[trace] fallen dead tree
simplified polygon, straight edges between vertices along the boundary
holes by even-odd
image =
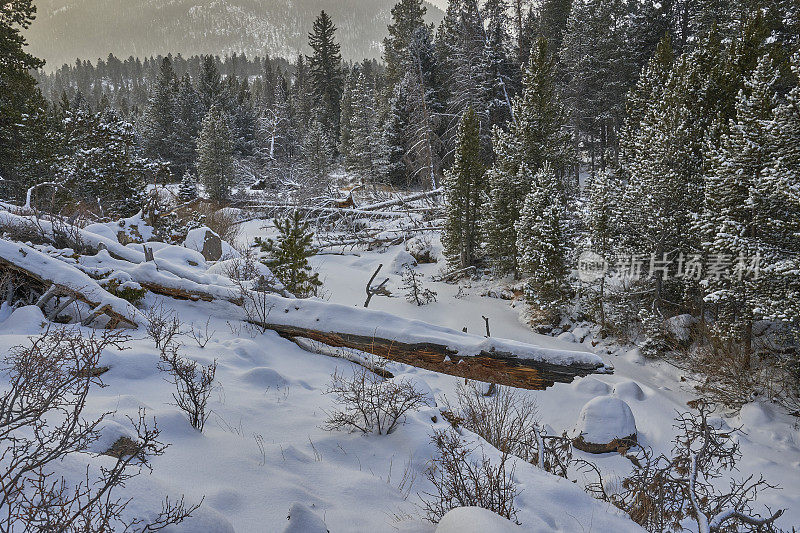
[[[404,205],[408,203],[438,196],[443,193],[443,188],[438,188],[436,189],[390,200],[359,207],[362,211],[370,211],[381,210],[390,207]]]
[[[25,245],[0,239],[0,273],[6,274],[4,291],[5,299],[9,304],[24,288],[30,304],[38,305],[49,319],[55,319],[69,306],[76,302],[81,302],[89,307],[89,314],[80,321],[84,325],[89,325],[102,315],[109,317],[106,328],[113,329],[119,326],[137,327],[135,319],[137,311],[131,304],[107,292],[94,280],[84,273]],[[60,300],[56,305],[47,306],[53,299]]]
[[[516,357],[513,353],[483,352],[474,356],[461,356],[443,344],[429,343],[406,343],[390,339],[357,335],[340,332],[329,332],[288,325],[252,322],[258,327],[275,331],[281,336],[294,342],[300,339],[309,339],[334,348],[347,348],[361,351],[390,360],[450,375],[526,389],[543,390],[557,383],[571,383],[575,378],[595,373],[609,373],[604,365],[589,365],[577,363],[557,364]]]
[[[398,362],[447,374],[528,389],[544,389],[556,383],[569,383],[576,377],[611,372],[597,355],[591,353],[547,349],[515,341],[479,336],[395,316],[388,313],[310,300],[291,300],[272,295],[264,295],[269,313],[257,318],[249,315],[245,320],[263,330],[273,330],[288,340],[308,339],[336,348],[348,348]]]

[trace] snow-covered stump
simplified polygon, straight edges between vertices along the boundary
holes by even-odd
[[[598,454],[603,453],[625,451],[637,443],[637,432],[634,415],[627,403],[617,397],[601,396],[591,400],[582,408],[575,429],[575,435],[573,439],[574,447],[585,452]]]

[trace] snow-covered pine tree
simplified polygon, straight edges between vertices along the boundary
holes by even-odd
[[[340,46],[335,40],[336,28],[328,15],[323,10],[313,24],[313,30],[309,35],[309,45],[314,53],[307,57],[312,90],[316,100],[317,106],[321,107],[323,113],[321,123],[328,138],[334,143],[338,143],[341,98],[344,84]]]
[[[514,99],[513,106],[515,119],[509,126],[508,132],[495,127],[494,138],[495,164],[487,174],[488,194],[483,207],[483,220],[486,233],[487,253],[498,272],[519,274],[516,226],[525,197],[531,191],[531,178],[546,162],[550,162],[552,170],[561,181],[572,163],[571,136],[565,129],[565,113],[558,96],[555,63],[543,39],[539,39],[531,54],[529,64],[524,74],[523,93]],[[527,170],[520,172],[524,164]]]
[[[517,235],[517,248],[520,254],[519,262],[521,271],[527,276],[526,295],[529,302],[549,315],[550,319],[557,320],[567,303],[569,296],[566,237],[563,226],[566,220],[566,208],[562,194],[560,181],[550,165],[545,163],[533,177],[531,191],[526,195],[520,217],[515,226]],[[528,172],[524,164],[520,167],[520,172]]]
[[[187,170],[184,175],[181,182],[178,194],[179,199],[184,202],[192,201],[198,197],[197,182],[196,178],[191,172]]]
[[[175,115],[176,123],[175,130],[176,145],[175,158],[173,163],[175,175],[182,175],[194,168],[197,155],[197,141],[203,117],[202,104],[187,72],[180,80],[175,99]]]
[[[783,102],[776,107],[768,130],[772,135],[773,158],[770,166],[754,184],[752,194],[758,201],[760,225],[757,229],[756,244],[763,255],[761,276],[757,285],[752,304],[759,314],[771,319],[783,321],[797,332],[800,328],[800,240],[800,220],[797,215],[800,210],[800,127],[800,53],[792,58],[791,64],[794,77],[793,86]],[[800,362],[795,358],[796,371],[800,370]]]
[[[710,167],[705,176],[705,200],[699,225],[703,235],[703,250],[707,255],[724,254],[732,258],[744,258],[748,265],[760,250],[759,236],[769,224],[770,213],[762,213],[762,207],[764,190],[760,190],[765,170],[773,167],[773,149],[770,128],[777,99],[774,87],[778,74],[769,56],[763,56],[739,94],[736,103],[736,118],[731,121],[719,144],[710,147]],[[709,279],[705,291],[705,302],[714,306],[718,333],[730,339],[750,346],[753,311],[751,306],[753,283],[752,277],[743,275],[741,281],[736,275]]]
[[[273,221],[279,233],[276,240],[270,239],[265,242],[261,243],[262,250],[269,253],[270,257],[265,263],[285,286],[288,291],[300,298],[305,298],[316,294],[322,283],[319,279],[318,274],[313,272],[307,258],[314,256],[317,251],[312,247],[313,233],[299,211],[295,211],[290,217],[282,221],[277,219]]]
[[[392,89],[398,84],[413,62],[410,53],[412,42],[416,39],[415,35],[421,27],[425,26],[424,17],[427,11],[422,0],[401,0],[391,9],[392,21],[388,28],[389,35],[384,40],[384,60],[386,64],[386,72],[387,86]]]
[[[480,123],[473,108],[468,108],[461,119],[456,146],[455,162],[453,167],[445,172],[444,183],[446,202],[446,220],[442,238],[444,253],[450,264],[459,268],[464,268],[476,264],[479,248],[482,240],[480,234],[479,217],[482,198],[485,193],[485,168],[481,160],[480,147]]]
[[[197,82],[197,91],[204,113],[208,113],[212,106],[217,105],[224,105],[225,94],[224,87],[214,56],[210,55],[201,56],[201,64]]]
[[[222,204],[229,200],[233,178],[233,152],[234,148],[231,130],[228,120],[221,106],[213,105],[203,120],[202,127],[198,141],[198,176],[204,187],[206,196],[216,203]]]
[[[354,98],[360,70],[360,64],[355,64],[348,74],[345,81],[341,100],[341,109],[339,131],[339,144],[338,151],[344,156],[346,164],[349,157],[356,155],[352,150],[351,141],[351,123],[353,119],[354,110],[358,103]]]
[[[171,55],[162,59],[158,75],[153,84],[149,101],[142,120],[142,143],[146,155],[153,159],[161,159],[172,164],[177,162],[179,149],[178,132],[176,121],[176,95],[178,90],[177,79],[172,63]]]
[[[332,142],[328,136],[325,128],[322,123],[324,111],[318,108],[314,110],[315,117],[307,127],[303,141],[303,160],[304,172],[310,186],[315,190],[324,189],[327,185],[327,179],[331,166],[333,157]]]
[[[361,178],[371,182],[382,182],[386,176],[386,164],[387,150],[377,124],[377,106],[376,95],[371,83],[362,72],[359,76],[353,93],[355,105],[353,111],[350,127],[350,142],[351,150],[347,158],[348,168],[358,174]]]

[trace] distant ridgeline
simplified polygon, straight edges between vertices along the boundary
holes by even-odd
[[[37,20],[26,33],[32,54],[47,61],[46,70],[52,71],[79,58],[95,60],[106,57],[110,52],[122,59],[130,56],[147,57],[170,52],[186,55],[243,53],[247,55],[293,57],[300,51],[307,52],[308,32],[320,10],[325,10],[336,23],[344,59],[379,58],[395,0],[71,0],[38,0]],[[438,25],[444,16],[440,9],[428,3],[426,19]]]

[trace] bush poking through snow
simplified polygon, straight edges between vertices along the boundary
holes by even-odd
[[[336,370],[325,393],[335,395],[335,403],[341,408],[330,413],[323,427],[327,430],[357,430],[366,434],[373,433],[383,435],[392,433],[400,423],[404,423],[407,413],[431,405],[431,397],[417,389],[411,381],[405,379],[395,380],[387,380],[364,368],[354,368],[351,376],[346,376]]]
[[[436,301],[437,293],[429,289],[423,287],[421,280],[423,274],[416,272],[410,265],[404,265],[403,275],[402,276],[403,284],[402,289],[406,290],[406,298],[410,303],[414,303],[419,306],[422,306]]]
[[[473,455],[477,450],[467,446],[456,432],[451,430],[437,430],[431,438],[438,451],[438,455],[432,459],[425,475],[435,488],[435,492],[421,494],[427,519],[434,523],[439,522],[446,513],[454,508],[472,506],[487,509],[510,520],[516,520],[517,511],[513,502],[519,492],[513,480],[513,466],[508,466],[511,455],[502,453],[498,462],[494,464],[482,451],[479,459],[473,459]]]
[[[160,369],[169,373],[170,377],[168,380],[176,386],[177,390],[173,395],[176,405],[186,414],[191,426],[201,432],[208,417],[207,403],[213,389],[217,363],[215,359],[210,365],[204,366],[193,360],[180,356],[178,346],[169,345],[162,352]]]
[[[187,506],[182,498],[176,502],[165,501],[159,514],[150,522],[122,517],[130,499],[115,498],[114,491],[145,469],[150,469],[149,458],[163,454],[167,446],[158,440],[160,432],[155,424],[147,425],[144,411],[140,410],[138,420],[130,419],[136,433],[124,453],[118,454],[112,465],[101,468],[98,478],[92,480],[88,470],[86,480],[74,486],[56,475],[57,464],[69,455],[86,452],[100,437],[99,428],[106,415],[87,421],[82,415],[92,385],[103,386],[95,371],[102,351],[110,347],[121,349],[127,338],[113,331],[83,336],[77,331],[63,328],[46,331],[41,337],[32,338],[29,345],[15,347],[4,359],[2,372],[8,381],[0,400],[0,454],[4,458],[0,467],[0,531],[42,530],[75,533],[90,531],[155,531],[181,522],[190,516],[200,505]]]
[[[157,349],[161,350],[162,354],[166,348],[172,344],[176,336],[181,334],[182,323],[174,311],[167,309],[161,301],[144,312],[147,319],[146,332],[154,342]]]
[[[689,403],[696,412],[679,413],[674,426],[677,431],[672,454],[654,457],[651,451],[641,448],[629,457],[634,465],[632,473],[621,482],[621,492],[609,494],[597,469],[593,468],[599,480],[586,488],[596,496],[612,503],[629,514],[633,520],[650,532],[681,530],[686,519],[694,520],[700,533],[777,531],[772,524],[784,513],[781,509],[764,517],[753,511],[753,505],[762,490],[776,488],[761,477],[755,479],[751,476],[742,480],[730,478],[727,489],[721,490],[720,479],[733,473],[741,456],[736,429],[730,429],[720,420],[710,419],[715,409],[701,400]]]
[[[499,451],[513,455],[538,466],[555,475],[566,478],[568,469],[572,459],[572,448],[570,440],[567,436],[546,435],[539,422],[536,402],[522,391],[508,387],[496,386],[492,394],[484,393],[474,381],[466,385],[459,385],[456,391],[457,399],[456,418],[459,424],[480,436]],[[449,413],[453,413],[453,408],[448,405]],[[544,450],[544,456],[540,458],[540,450]]]

